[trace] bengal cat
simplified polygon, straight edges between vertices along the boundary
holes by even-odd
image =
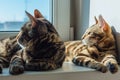
[[[98,21],[96,17],[95,16],[96,24],[93,25],[87,29],[82,38],[82,40],[74,41],[69,41],[65,42],[66,52],[66,57],[65,61],[72,61],[75,65],[88,67],[91,68],[95,69],[104,73],[108,71],[108,70],[112,73],[116,73],[118,70],[118,64],[116,60],[116,54],[117,56],[115,45],[115,41],[114,37],[112,33],[111,27],[108,24],[103,18],[100,14],[99,19]]]
[[[0,70],[2,73],[2,67],[9,66],[9,70],[10,74],[16,75],[19,74],[23,73],[25,70],[34,71],[40,71],[53,70],[62,67],[63,61],[64,63],[65,55],[65,49],[64,42],[61,40],[59,35],[54,27],[49,21],[45,19],[41,13],[36,9],[34,11],[34,16],[33,16],[29,13],[26,10],[26,13],[30,21],[26,22],[21,29],[19,33],[16,37],[12,38],[5,39],[2,41],[1,39],[0,46]],[[9,64],[11,65],[8,65]]]

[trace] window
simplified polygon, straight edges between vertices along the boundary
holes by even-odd
[[[51,2],[53,0],[0,0],[0,31],[19,31],[22,25],[28,20],[26,14],[25,15],[25,10],[32,14],[33,14],[34,9],[38,9],[44,16],[44,17],[50,21],[52,21],[51,18],[51,11],[52,13],[51,9],[52,11],[51,7],[52,9],[51,5],[52,7]]]
[[[120,6],[119,1],[120,3],[120,0],[115,1],[113,0],[91,0],[90,3],[90,20],[89,18],[90,24],[88,25],[92,25],[95,21],[94,20],[94,16],[99,17],[97,16],[102,15],[105,20],[110,24],[108,25],[114,26],[119,33],[120,31],[120,26],[119,28],[120,24],[120,10],[117,8]],[[102,3],[103,6],[101,6]]]
[[[17,34],[23,24],[27,21],[27,17],[25,13],[25,10],[32,14],[33,15],[34,8],[35,9],[41,10],[40,11],[44,16],[46,18],[53,23],[53,24],[57,30],[63,40],[65,40],[65,41],[70,39],[70,34],[68,33],[72,33],[70,31],[70,0],[0,0],[0,39],[6,37],[12,36]]]

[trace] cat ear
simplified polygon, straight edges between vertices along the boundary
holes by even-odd
[[[99,24],[101,28],[104,32],[108,32],[110,28],[109,27],[108,23],[105,21],[101,15],[99,15]]]
[[[44,18],[43,15],[39,12],[40,11],[36,9],[35,8],[34,13],[35,18]]]
[[[37,21],[31,14],[26,11],[25,12],[29,18],[32,24],[32,28],[34,28],[36,26],[37,22]]]
[[[97,25],[98,23],[98,21],[95,15],[94,18]]]

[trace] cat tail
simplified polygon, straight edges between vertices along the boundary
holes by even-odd
[[[80,66],[89,67],[93,69],[95,69],[104,73],[108,71],[106,66],[105,66],[99,62],[96,61],[88,56],[84,54],[83,55],[79,55],[73,58],[72,62],[77,65]]]

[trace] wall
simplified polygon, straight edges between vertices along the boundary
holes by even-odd
[[[111,25],[115,26],[116,29],[118,29],[116,30],[120,32],[120,27],[119,29],[120,23],[120,9],[119,11],[120,4],[120,0],[91,0],[90,3],[90,21],[89,25],[95,24],[94,23],[94,16],[98,16],[99,14],[103,15],[103,16],[107,22]]]
[[[100,13],[110,25],[115,26],[115,30],[116,28],[117,32],[120,32],[120,27],[119,29],[120,21],[120,15],[119,17],[120,13],[119,7],[120,5],[120,0],[71,0],[71,26],[74,26],[75,28],[75,39],[80,39],[87,27],[88,27],[95,23],[94,18],[94,16],[98,16]]]
[[[74,35],[75,33],[74,38],[77,39],[81,39],[81,37],[85,31],[89,24],[89,8],[90,4],[89,6],[90,0],[71,0],[71,26],[75,27],[74,28]]]
[[[53,0],[53,23],[58,32],[59,33],[61,38],[65,41],[69,40],[70,36],[69,34],[70,26],[70,0]]]

